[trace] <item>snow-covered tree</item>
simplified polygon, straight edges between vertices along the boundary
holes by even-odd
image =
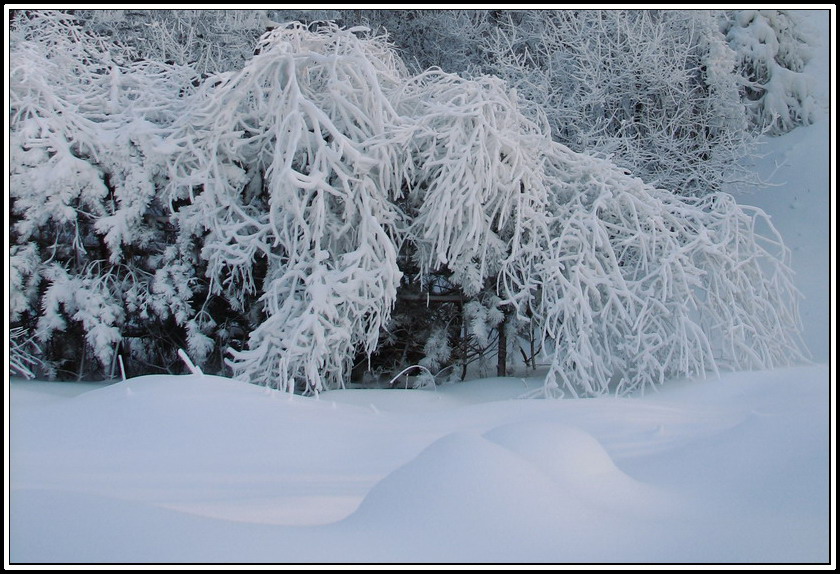
[[[16,311],[28,335],[42,342],[49,360],[70,363],[69,369],[80,372],[88,348],[97,360],[88,362],[89,375],[110,373],[118,346],[128,334],[139,335],[141,347],[149,344],[153,300],[161,297],[154,292],[155,272],[163,266],[162,250],[175,229],[166,223],[166,206],[158,200],[165,150],[161,146],[168,122],[181,111],[179,104],[195,75],[188,69],[147,62],[128,62],[123,51],[103,38],[85,31],[70,15],[53,11],[34,11],[17,14],[11,34],[10,59],[10,161],[11,233],[17,256],[37,254],[38,265],[25,265],[29,278],[45,281],[40,299],[27,295],[28,308]],[[156,314],[156,320],[165,321],[172,313]],[[63,332],[60,343],[54,340],[57,332]],[[180,299],[172,305],[188,304]]]
[[[728,42],[737,55],[738,68],[743,78],[742,90],[747,107],[751,123],[757,130],[777,134],[788,132],[798,125],[806,125],[812,123],[816,109],[816,104],[809,77],[802,71],[811,57],[811,42],[805,21],[793,11],[783,10],[739,10],[726,13],[721,24]]]
[[[258,53],[241,72],[208,81],[191,116],[186,116],[170,143],[183,149],[172,157],[171,198],[190,203],[177,212],[181,230],[199,242],[213,293],[224,297],[234,309],[258,308],[247,349],[233,351],[232,368],[240,377],[292,391],[298,383],[311,392],[342,385],[357,347],[369,355],[377,348],[381,328],[386,328],[403,272],[396,258],[401,245],[408,246],[423,286],[435,273],[470,298],[489,285],[522,281],[536,236],[531,230],[546,201],[540,197],[539,128],[520,114],[502,82],[490,78],[469,81],[434,70],[411,78],[389,47],[376,37],[362,37],[328,24],[313,32],[296,23],[276,29],[261,40]],[[515,305],[523,297],[508,290],[507,303]]]
[[[720,188],[722,183],[747,178],[736,162],[753,146],[739,90],[742,85],[734,54],[718,26],[719,11],[639,10],[341,10],[333,15],[347,25],[362,23],[387,32],[407,63],[422,71],[432,66],[470,78],[489,73],[503,79],[523,95],[523,110],[544,111],[550,120],[553,137],[573,149],[606,157],[649,182],[687,196]],[[273,19],[327,16],[319,11],[268,11]]]
[[[257,55],[240,71],[209,80],[189,114],[185,115],[170,143],[180,146],[171,163],[171,199],[190,202],[177,213],[182,234],[199,242],[212,294],[223,296],[235,310],[252,312],[253,322],[247,348],[233,352],[233,372],[247,380],[291,391],[300,385],[311,393],[342,384],[357,345],[372,353],[382,325],[388,320],[400,278],[396,260],[402,217],[390,199],[401,191],[400,165],[386,134],[401,122],[384,93],[399,86],[403,75],[400,63],[382,39],[361,37],[330,24],[313,33],[297,23],[275,29],[260,40]]]
[[[672,377],[701,376],[722,366],[747,369],[789,364],[802,360],[797,307],[798,297],[788,266],[789,254],[767,217],[760,210],[739,206],[729,194],[717,193],[689,199],[649,186],[603,160],[576,154],[557,145],[549,175],[554,184],[552,233],[545,257],[539,264],[539,290],[534,307],[545,343],[551,347],[552,365],[546,384],[548,392],[564,391],[574,396],[592,396],[611,392],[621,394],[655,386]]]

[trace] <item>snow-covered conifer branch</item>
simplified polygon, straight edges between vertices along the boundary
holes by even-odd
[[[757,130],[777,134],[788,132],[798,125],[806,125],[812,123],[817,109],[810,78],[802,72],[811,57],[811,42],[805,22],[791,10],[739,10],[726,13],[722,25],[727,40],[737,57],[738,69],[742,76],[742,89],[751,123]]]

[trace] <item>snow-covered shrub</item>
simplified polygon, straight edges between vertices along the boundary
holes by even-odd
[[[739,10],[726,13],[722,23],[722,28],[728,42],[737,55],[738,67],[744,83],[742,89],[752,126],[759,131],[767,131],[772,134],[786,133],[799,125],[806,125],[812,123],[816,109],[810,78],[802,72],[811,57],[811,43],[805,21],[793,11],[783,10]]]
[[[421,366],[425,367],[433,372],[436,372],[446,365],[450,358],[452,353],[448,334],[445,329],[438,328],[433,331],[426,341],[424,349],[424,357],[417,363]]]
[[[478,71],[484,57],[482,38],[494,25],[491,11],[476,9],[447,9],[443,10],[423,9],[319,9],[266,9],[266,16],[271,20],[277,22],[299,21],[310,25],[325,21],[333,21],[345,28],[363,26],[375,31],[385,33],[394,45],[401,58],[414,74],[436,66],[449,73],[462,74],[470,70]]]
[[[471,8],[438,10],[420,9],[398,10],[373,10],[360,12],[342,11],[348,25],[356,21],[387,32],[390,40],[396,44],[407,65],[417,72],[437,66],[446,72],[465,75],[469,72],[480,72],[484,55],[483,38],[495,25],[490,11]]]
[[[468,327],[471,335],[473,336],[480,347],[486,347],[492,342],[493,332],[505,320],[505,314],[499,305],[500,301],[498,297],[491,297],[484,302],[476,300],[471,301],[464,306],[464,320]]]
[[[91,265],[83,275],[69,275],[63,267],[57,264],[52,264],[43,272],[49,284],[42,298],[43,311],[38,323],[38,339],[44,343],[53,338],[55,332],[67,332],[67,318],[80,324],[85,334],[85,339],[102,366],[111,366],[115,358],[116,345],[122,338],[119,327],[124,319],[121,300],[119,299],[120,285],[113,284],[119,279],[109,274],[99,274],[96,265]]]
[[[417,267],[403,254],[398,260],[398,268],[403,274],[397,293],[397,298],[388,322],[381,331],[375,352],[369,357],[364,353],[358,353],[354,361],[354,375],[358,380],[368,373],[387,378],[412,365],[431,365],[435,373],[442,369],[460,364],[460,348],[462,294],[445,280],[445,275],[419,277]],[[428,344],[431,338],[441,340],[441,348]],[[446,373],[451,375],[454,369],[450,368]]]
[[[22,319],[24,315],[30,312],[37,307],[37,288],[41,279],[41,261],[36,243],[27,243],[23,245],[11,245],[9,259],[9,306],[8,313],[10,322],[15,323]]]

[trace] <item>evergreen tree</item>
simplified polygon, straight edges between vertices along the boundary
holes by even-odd
[[[190,289],[169,293],[159,287],[160,276],[172,271],[163,248],[177,231],[168,221],[159,188],[166,175],[161,168],[168,150],[162,145],[167,125],[181,110],[181,102],[194,76],[191,70],[146,61],[128,62],[125,52],[99,36],[86,32],[72,17],[57,11],[19,13],[12,31],[10,57],[10,177],[12,260],[13,275],[25,290],[15,296],[11,326],[22,329],[27,339],[40,341],[48,365],[83,376],[109,376],[114,370],[118,346],[125,342],[144,361],[151,359],[162,369],[161,356],[170,354],[169,320],[182,325],[191,320]]]

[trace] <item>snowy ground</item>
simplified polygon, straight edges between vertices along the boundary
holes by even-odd
[[[436,390],[351,390],[331,392],[317,400],[287,395],[216,377],[141,377],[69,398],[55,394],[49,384],[16,382],[11,396],[11,562],[367,563],[462,562],[476,563],[659,562],[826,562],[829,549],[828,369],[825,365],[757,373],[732,374],[715,381],[676,382],[646,398],[550,401],[514,399],[538,380],[491,379],[444,386]]]
[[[792,249],[803,299],[804,336],[817,364],[773,371],[725,374],[718,380],[671,381],[657,393],[645,397],[548,401],[516,398],[540,385],[539,378],[486,379],[442,386],[435,390],[349,390],[324,393],[319,399],[295,397],[216,377],[142,377],[108,386],[11,381],[8,405],[7,560],[13,563],[554,563],[827,563],[832,560],[831,397],[833,372],[829,369],[829,225],[828,117],[769,143],[758,170],[781,164],[771,178],[779,186],[738,200],[766,209]]]

